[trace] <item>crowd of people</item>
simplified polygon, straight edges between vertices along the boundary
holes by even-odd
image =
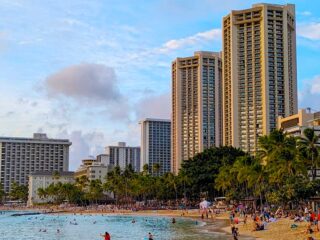
[[[239,204],[230,209],[229,217],[231,228],[231,233],[234,239],[234,240],[238,240],[239,230],[236,226],[241,222],[246,225],[249,219],[251,219],[253,225],[251,231],[262,231],[267,229],[267,225],[270,223],[276,222],[280,219],[287,219],[292,221],[291,229],[297,229],[300,223],[307,223],[306,229],[298,233],[303,234],[307,234],[307,240],[315,240],[311,235],[314,233],[320,232],[320,209],[313,211],[311,207],[305,206],[304,208],[300,207],[296,210],[289,210],[285,211],[281,206],[277,208],[266,206],[260,209],[258,208],[255,210],[241,204]]]

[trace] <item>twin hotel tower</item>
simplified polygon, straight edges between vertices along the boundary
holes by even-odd
[[[259,136],[265,135],[277,128],[278,118],[290,116],[297,113],[297,86],[295,6],[290,4],[286,5],[255,4],[250,9],[235,11],[224,17],[222,23],[223,51],[219,53],[202,51],[196,52],[191,57],[179,58],[172,62],[172,120],[146,119],[140,122],[142,131],[141,142],[141,157],[139,148],[138,156],[135,168],[139,171],[147,163],[152,174],[152,167],[159,163],[161,167],[161,174],[171,171],[177,174],[182,162],[210,147],[227,145],[237,147],[253,154],[257,149],[257,144]],[[47,139],[45,135],[37,134],[33,139],[19,138],[0,138],[0,181],[4,186],[5,191],[8,192],[13,181],[23,184],[27,184],[29,175],[38,171],[68,171],[69,153],[69,147],[71,143],[67,140]],[[108,153],[99,155],[112,165],[125,165],[132,162],[130,149],[125,146],[118,146]]]
[[[259,136],[268,134],[277,127],[278,117],[287,117],[297,113],[297,83],[295,6],[291,4],[286,5],[256,4],[249,9],[232,12],[223,18],[222,25],[223,49],[222,53],[208,52],[195,52],[193,57],[177,58],[172,64],[172,171],[177,173],[183,161],[212,146],[231,145],[252,153],[256,151]]]

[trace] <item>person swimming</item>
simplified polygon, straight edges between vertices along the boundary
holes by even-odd
[[[149,231],[148,236],[148,240],[154,240],[153,237],[153,236]]]
[[[108,232],[104,232],[106,233],[102,235],[101,233],[101,236],[104,237],[104,240],[111,240],[111,237],[109,233]]]
[[[176,222],[175,218],[172,218],[172,224],[175,224]]]

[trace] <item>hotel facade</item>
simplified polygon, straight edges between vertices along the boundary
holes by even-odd
[[[27,185],[29,175],[35,172],[51,171],[64,172],[68,171],[69,165],[69,149],[71,142],[66,139],[49,139],[46,134],[35,133],[32,138],[0,137],[0,155],[1,159],[0,166],[0,181],[3,185],[4,191],[9,193],[12,182],[15,182],[21,185]]]
[[[193,57],[179,58],[172,62],[172,152],[171,167],[173,172],[177,174],[183,161],[188,159],[208,148],[214,146],[220,146],[222,142],[221,121],[221,87],[222,65],[220,53],[212,52],[195,52]]]
[[[237,11],[233,11],[223,19],[223,97],[222,101],[223,113],[223,144],[241,148],[245,151],[253,153],[257,150],[257,144],[259,136],[268,134],[277,127],[277,120],[278,116],[286,117],[297,113],[297,85],[296,52],[296,34],[295,7],[291,4],[284,5],[256,4],[249,9]]]
[[[316,135],[320,135],[320,112],[315,112],[313,113],[309,110],[304,109],[300,109],[297,114],[292,115],[284,118],[280,116],[279,118],[278,116],[278,128],[279,130],[283,130],[286,134],[297,137],[304,137],[304,133],[303,133],[305,129],[310,128],[314,130]]]
[[[148,118],[140,121],[141,129],[141,159],[140,170],[143,171],[143,167],[147,164],[149,168],[149,173],[154,176],[159,176],[171,171],[171,121],[166,119],[158,119]],[[160,167],[157,171],[154,167],[157,163]]]
[[[123,171],[130,163],[134,170],[134,171],[139,172],[140,170],[140,147],[136,147],[126,146],[126,142],[120,142],[119,141],[118,146],[107,146],[105,149],[105,155],[108,155],[109,157],[107,165],[118,166],[119,166]]]

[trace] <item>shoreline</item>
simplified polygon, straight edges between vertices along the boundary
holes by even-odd
[[[203,225],[199,225],[198,231],[204,231],[210,234],[221,234],[226,236],[231,237],[230,225],[228,223],[228,217],[227,213],[222,213],[212,218],[204,219],[200,218],[200,211],[196,209],[186,211],[178,210],[141,210],[137,211],[125,210],[105,210],[103,211],[95,209],[83,209],[75,208],[77,209],[69,208],[46,208],[42,207],[14,208],[4,208],[0,207],[0,211],[30,211],[35,213],[39,212],[42,214],[62,215],[66,214],[77,215],[98,215],[113,216],[117,216],[158,217],[177,218],[186,219],[203,223]],[[250,234],[241,234],[239,239],[248,240],[263,240],[265,239],[257,238]]]

